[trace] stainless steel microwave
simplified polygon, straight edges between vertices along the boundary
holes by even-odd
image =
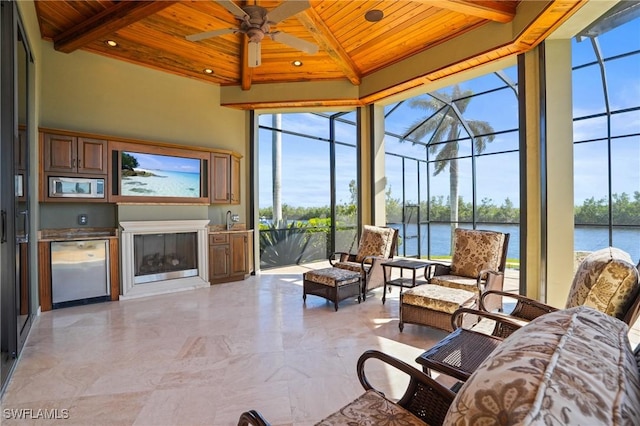
[[[64,198],[105,198],[105,178],[89,178],[53,177],[49,177],[48,188],[49,186],[49,197]]]

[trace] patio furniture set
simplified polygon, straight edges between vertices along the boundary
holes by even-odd
[[[357,297],[359,303],[366,298],[367,293],[374,288],[383,286],[382,303],[386,302],[387,291],[396,285],[400,290],[400,316],[399,327],[402,332],[405,323],[430,326],[452,332],[451,315],[461,307],[476,308],[480,295],[490,290],[502,291],[509,235],[498,232],[457,228],[454,233],[454,250],[451,264],[405,259],[393,259],[397,240],[397,230],[385,227],[364,226],[357,254],[337,253],[330,258],[331,267],[305,272],[303,276],[303,301],[309,294],[322,297],[333,302],[336,311],[341,300]],[[501,296],[486,299],[488,309],[501,309]],[[393,268],[400,269],[400,277],[392,278]],[[410,278],[402,274],[407,270],[411,272]]]
[[[565,308],[560,310],[522,296],[495,290],[484,291],[478,299],[479,309],[461,308],[452,313],[450,326],[454,331],[416,359],[422,371],[393,356],[373,350],[366,351],[358,359],[356,372],[365,392],[359,397],[323,419],[316,425],[361,424],[449,425],[468,424],[536,425],[557,424],[601,424],[605,425],[640,424],[640,344],[633,351],[628,338],[629,327],[635,323],[640,313],[640,272],[626,252],[609,247],[592,253],[583,260],[575,274]],[[392,400],[371,385],[365,373],[365,365],[369,359],[376,359],[392,366],[409,377],[407,387],[401,399]],[[489,313],[486,301],[498,297],[516,298],[516,307],[508,314],[495,310]],[[243,412],[237,425],[270,425],[258,410]],[[449,389],[431,376],[434,371],[459,380]],[[465,315],[475,317],[471,326],[462,326]],[[422,284],[417,289],[433,284]]]

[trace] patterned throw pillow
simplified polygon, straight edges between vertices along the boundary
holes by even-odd
[[[451,265],[451,274],[454,275],[477,278],[481,270],[498,270],[501,260],[505,238],[505,234],[499,232],[456,228],[454,232],[454,252]]]
[[[567,302],[566,308],[582,305],[590,306],[602,312],[620,319],[624,317],[631,301],[637,293],[640,284],[638,280],[638,272],[629,254],[622,250],[612,247],[608,247],[592,253],[585,257],[575,274]]]
[[[393,241],[394,229],[369,225],[365,225],[363,231],[355,261],[360,262],[367,256],[374,256],[389,257]]]

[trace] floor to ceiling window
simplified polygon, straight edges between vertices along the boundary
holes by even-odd
[[[574,176],[575,220],[574,243],[576,251],[591,251],[608,246],[615,246],[628,252],[636,262],[640,259],[640,22],[632,2],[622,2],[608,13],[584,30],[572,41],[574,142]]]
[[[349,251],[357,247],[357,187],[358,169],[356,147],[357,132],[355,111],[339,113],[301,113],[260,115],[259,120],[259,166],[260,266],[264,269],[325,259],[334,251]]]
[[[387,106],[385,110],[385,169],[387,180],[387,223],[401,231],[400,255],[427,258],[446,258],[450,256],[452,229],[456,227],[497,230],[511,233],[508,260],[510,267],[517,267],[519,256],[519,162],[517,69],[512,67],[430,93]]]

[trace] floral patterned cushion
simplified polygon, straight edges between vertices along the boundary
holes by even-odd
[[[352,402],[316,424],[324,426],[347,425],[362,426],[373,425],[397,426],[425,425],[425,423],[405,409],[394,403],[386,399],[381,395],[373,390],[369,390]]]
[[[482,270],[498,270],[501,260],[505,238],[505,234],[499,232],[456,228],[454,232],[454,252],[451,265],[451,274],[461,276],[476,278]]]
[[[378,256],[386,258],[390,258],[395,232],[394,228],[381,227],[369,225],[365,225],[362,233],[358,250],[355,258],[356,262],[361,262],[368,256]]]
[[[361,263],[346,261],[342,262],[338,262],[334,263],[334,267],[348,270],[361,273],[363,278],[365,277],[367,273],[371,266],[367,264],[364,265],[364,271],[361,264]]]
[[[594,252],[585,257],[576,272],[567,302],[566,308],[581,305],[587,305],[614,317],[622,319],[626,313],[627,309],[639,290],[640,283],[638,279],[638,271],[634,265],[628,253],[613,247],[609,247]]]
[[[349,284],[360,281],[360,277],[359,273],[339,268],[330,267],[311,271],[309,271],[303,274],[303,280],[309,281],[333,287]]]
[[[402,294],[402,304],[406,304],[430,309],[435,311],[447,313],[452,313],[465,304],[475,298],[475,293],[463,290],[444,287],[437,285],[425,284],[409,289]]]
[[[463,276],[449,275],[441,275],[439,276],[435,276],[430,279],[430,283],[451,288],[464,290],[473,292],[479,295],[481,290],[478,287],[477,278],[471,278]]]
[[[497,425],[640,425],[640,374],[627,336],[628,328],[625,323],[587,306],[580,306],[543,315],[511,335],[498,347],[461,388],[449,409],[444,425],[488,424]]]

